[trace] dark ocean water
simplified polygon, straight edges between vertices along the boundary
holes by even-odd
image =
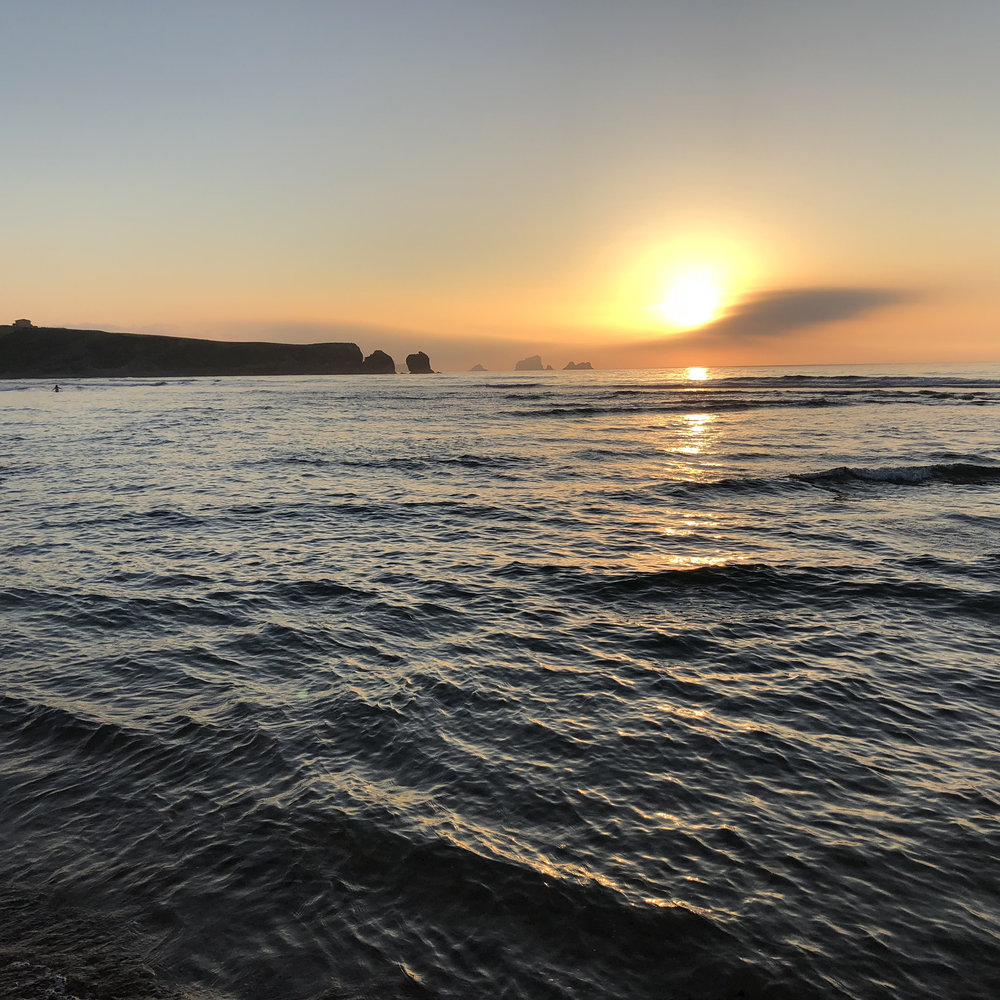
[[[971,369],[714,369],[705,382],[667,371],[150,381],[2,383],[0,618],[0,968],[14,956],[67,981],[78,996],[132,961],[146,991],[174,985],[192,996],[246,998],[527,998],[995,998],[1000,970],[1000,365]]]

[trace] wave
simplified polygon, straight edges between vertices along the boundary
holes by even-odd
[[[714,493],[779,495],[818,488],[838,492],[846,489],[861,490],[890,486],[917,487],[933,484],[960,486],[990,486],[1000,483],[1000,464],[986,464],[981,459],[970,461],[867,467],[853,467],[843,466],[814,472],[796,473],[775,477],[728,477],[687,481],[671,480],[644,489],[654,495],[682,496]],[[979,456],[962,456],[975,459]]]
[[[497,575],[514,579],[529,577],[538,585],[600,605],[609,601],[656,603],[694,598],[733,598],[744,604],[799,608],[805,601],[811,608],[824,607],[842,611],[853,604],[863,608],[894,603],[910,609],[916,606],[945,609],[952,615],[964,615],[989,622],[996,620],[997,592],[990,584],[998,582],[997,568],[989,557],[978,573],[964,575],[964,583],[977,576],[985,586],[978,588],[913,578],[912,566],[888,564],[876,570],[849,565],[785,565],[756,562],[733,562],[721,565],[666,569],[618,574],[581,571],[574,567],[512,563],[497,571]]]
[[[849,467],[845,466],[814,473],[796,474],[790,478],[815,485],[833,487],[858,483],[863,484],[920,485],[933,482],[960,485],[986,485],[1000,482],[1000,465],[985,465],[966,462],[923,465],[871,467]]]
[[[409,812],[415,789],[429,788],[428,767],[453,787],[463,777],[413,739],[416,720],[352,687],[317,699],[313,733],[326,736],[323,746],[291,736],[281,712],[262,713],[263,705],[231,703],[208,710],[195,701],[179,703],[176,715],[110,716],[95,703],[67,697],[56,704],[8,694],[0,697],[0,715],[14,750],[24,750],[57,776],[49,783],[44,805],[56,816],[69,798],[98,821],[105,805],[88,791],[98,775],[115,797],[137,804],[115,831],[139,844],[151,829],[168,847],[184,852],[184,886],[170,866],[144,870],[131,890],[140,899],[169,894],[173,906],[206,883],[218,888],[252,885],[281,900],[288,914],[309,911],[316,927],[335,925],[362,888],[374,912],[362,925],[343,924],[347,948],[365,942],[369,969],[388,970],[402,936],[418,952],[424,928],[436,927],[458,942],[487,915],[504,942],[530,958],[515,975],[521,996],[537,996],[543,975],[561,978],[565,995],[573,995],[573,976],[593,996],[648,996],[656,983],[696,974],[716,951],[732,951],[731,932],[715,919],[683,904],[652,904],[574,865],[546,863],[507,845],[502,833],[474,822],[430,822]],[[487,996],[496,961],[455,973],[468,979],[466,996]],[[243,957],[256,974],[279,976],[274,956],[251,946]],[[11,787],[12,798],[34,795],[31,778]],[[259,924],[247,930],[263,941],[270,929]],[[121,879],[129,868],[116,858],[110,865]],[[302,996],[304,992],[269,992],[244,995]],[[73,762],[67,781],[60,778],[66,759]],[[406,928],[392,919],[399,912],[407,914]],[[412,995],[392,989],[383,996]]]
[[[585,401],[553,402],[549,395],[517,397],[524,403],[536,397],[542,405],[535,409],[512,409],[504,415],[522,418],[600,416],[624,414],[741,412],[771,409],[813,409],[870,405],[972,405],[985,406],[1000,405],[1000,393],[952,393],[927,390],[916,392],[826,392],[822,394],[777,393],[762,395],[746,395],[735,391],[695,392],[671,388],[667,391],[641,392],[630,389],[614,394],[628,398],[602,402],[591,399]]]
[[[531,465],[532,460],[524,456],[497,454],[463,454],[459,455],[394,457],[379,459],[344,459],[336,463],[348,467],[383,468],[409,470],[418,470],[452,466],[467,468],[513,468]]]
[[[617,387],[625,390],[640,389],[679,389],[703,391],[707,389],[779,389],[810,388],[814,389],[841,388],[852,390],[869,389],[918,389],[925,388],[956,389],[975,389],[1000,392],[1000,379],[993,373],[937,374],[926,372],[919,374],[821,374],[799,373],[714,376],[704,381],[693,382],[688,379],[618,383]]]
[[[532,382],[527,381],[523,382],[494,382],[496,383],[485,382],[476,387],[481,390],[499,390],[522,389],[536,388],[547,384],[542,382]]]
[[[701,395],[694,397],[689,396],[680,400],[645,404],[626,405],[621,403],[606,404],[574,402],[548,405],[537,409],[519,409],[507,411],[506,416],[526,418],[598,416],[657,413],[673,413],[740,412],[759,409],[784,408],[824,408],[851,405],[856,401],[852,399],[839,399],[825,396],[803,397],[732,398],[723,396],[707,397]]]
[[[712,381],[716,384],[744,387],[839,386],[854,388],[882,387],[901,388],[923,387],[940,388],[968,388],[1000,391],[1000,379],[983,376],[891,375],[857,375],[841,374],[835,375],[786,374],[771,376],[732,376]]]
[[[383,469],[397,471],[416,471],[452,468],[483,469],[507,469],[531,466],[534,460],[529,457],[509,454],[480,454],[464,453],[456,455],[426,455],[350,458],[295,454],[275,456],[249,461],[247,465],[282,466],[296,466],[301,465],[319,468],[340,468]]]
[[[113,630],[156,629],[166,627],[223,627],[229,629],[245,625],[253,619],[232,609],[219,608],[217,600],[209,600],[197,595],[185,599],[170,592],[168,584],[157,584],[156,574],[150,576],[147,590],[142,593],[115,594],[87,591],[70,593],[9,586],[0,590],[0,608],[8,608],[45,616],[37,624],[41,634],[48,634],[64,627],[78,634],[87,629],[102,636]],[[168,587],[167,592],[161,592],[161,587]]]

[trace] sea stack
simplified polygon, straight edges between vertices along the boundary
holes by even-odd
[[[520,371],[540,371],[544,369],[540,355],[535,355],[519,361],[515,365],[515,370]]]
[[[406,360],[407,369],[410,373],[419,374],[423,374],[434,373],[430,365],[429,357],[423,350],[407,355]]]
[[[380,350],[375,350],[372,354],[365,358],[362,364],[362,372],[366,374],[395,374],[396,370],[394,361],[389,355]]]

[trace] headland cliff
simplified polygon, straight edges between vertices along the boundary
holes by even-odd
[[[12,326],[0,326],[0,378],[145,377],[365,374],[395,374],[395,363],[390,356],[378,349],[366,358],[356,343],[285,344],[265,342],[227,342],[165,336],[29,326],[22,321]]]

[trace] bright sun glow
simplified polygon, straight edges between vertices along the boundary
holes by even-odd
[[[693,270],[678,275],[671,283],[664,298],[655,308],[662,317],[677,327],[686,328],[701,326],[710,322],[717,317],[723,303],[723,290],[715,276],[707,270]]]

